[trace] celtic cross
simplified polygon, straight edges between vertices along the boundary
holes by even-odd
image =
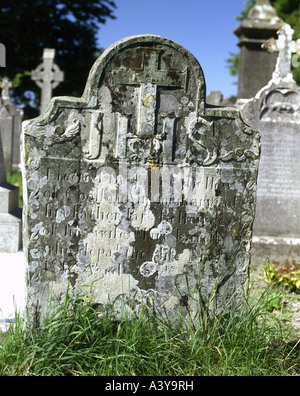
[[[55,50],[45,48],[43,54],[43,61],[36,69],[31,72],[31,77],[41,89],[41,95],[40,114],[42,114],[46,109],[51,99],[52,95],[52,90],[58,86],[58,84],[64,80],[64,74],[54,62]]]

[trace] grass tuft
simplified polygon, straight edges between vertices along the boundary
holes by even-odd
[[[23,319],[17,316],[15,326],[11,326],[1,339],[0,346],[0,374],[11,376],[82,376],[86,375],[109,376],[178,376],[242,375],[257,376],[299,375],[299,349],[296,343],[291,343],[282,329],[280,322],[270,316],[268,309],[275,294],[268,289],[260,295],[253,295],[243,306],[226,314],[216,316],[209,314],[200,306],[198,310],[202,317],[198,319],[199,326],[188,327],[182,320],[174,326],[167,320],[160,319],[147,308],[137,317],[132,318],[125,314],[119,320],[115,320],[113,307],[107,307],[103,313],[97,311],[91,298],[68,295],[63,305],[50,311],[42,326],[29,332]]]

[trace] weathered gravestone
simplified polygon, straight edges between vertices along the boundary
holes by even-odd
[[[54,62],[55,53],[55,49],[50,49],[46,48],[43,52],[43,61],[36,69],[31,72],[31,78],[41,89],[40,114],[42,114],[47,108],[52,97],[52,90],[56,88],[64,79],[64,74]]]
[[[84,290],[83,285],[93,285],[94,300],[98,305],[112,303],[117,311],[123,303],[128,310],[134,300],[134,309],[138,311],[143,302],[159,311],[164,306],[169,317],[190,312],[199,296],[206,302],[216,294],[217,311],[223,310],[227,305],[241,303],[248,271],[251,235],[255,206],[256,180],[259,156],[259,134],[243,123],[237,110],[233,108],[205,108],[205,82],[203,72],[197,60],[184,48],[168,39],[152,35],[140,35],[121,40],[103,53],[91,70],[83,96],[79,99],[67,97],[53,98],[47,112],[36,119],[23,123],[23,147],[25,188],[24,243],[28,266],[28,305],[33,322],[39,322],[44,313],[51,294],[53,302],[60,302],[66,294],[68,282],[77,290]]]
[[[6,172],[3,153],[1,135],[0,136],[0,252],[10,253],[14,253],[19,251],[22,245],[22,239],[21,235],[22,229],[22,219],[21,221],[22,214],[18,206],[19,189],[16,187],[11,185],[6,182]]]
[[[293,30],[287,24],[278,32],[279,40],[271,40],[264,46],[272,51],[279,51],[276,67],[269,84],[260,90],[255,97],[246,103],[241,109],[242,116],[245,122],[260,131],[262,148],[257,189],[257,207],[253,233],[254,233],[253,244],[252,261],[262,263],[264,258],[281,262],[288,259],[300,262],[300,176],[299,172],[300,166],[300,88],[296,85],[291,72],[291,56],[300,46],[300,39],[297,43],[292,41]]]
[[[0,107],[0,131],[2,140],[4,155],[5,166],[7,171],[17,170],[20,169],[20,138],[21,126],[23,114],[23,110],[17,108],[12,102],[10,96],[9,90],[12,86],[11,81],[5,77],[0,83],[1,92]]]

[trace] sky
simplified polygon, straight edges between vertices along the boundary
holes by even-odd
[[[180,44],[192,53],[198,60],[204,72],[206,82],[207,94],[211,91],[221,91],[226,98],[237,94],[237,77],[231,76],[225,60],[229,58],[229,52],[239,53],[238,37],[232,32],[241,22],[235,19],[245,7],[246,0],[114,0],[117,7],[114,12],[116,19],[108,19],[105,24],[100,27],[98,38],[98,45],[102,48],[106,48],[123,38],[138,34],[156,34],[170,39]]]

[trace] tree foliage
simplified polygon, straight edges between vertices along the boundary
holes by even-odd
[[[293,28],[294,32],[293,39],[296,40],[300,38],[300,11],[299,0],[270,0],[270,4],[276,9],[277,15],[281,18]],[[225,61],[230,72],[232,76],[238,75],[239,55],[234,53],[230,52],[230,58]],[[250,10],[255,4],[257,0],[247,0],[245,7],[242,11],[240,15],[236,17],[236,20],[244,20],[247,16]],[[292,67],[295,81],[300,85],[300,70]]]
[[[6,46],[6,68],[1,70],[1,78],[5,75],[13,80],[13,92],[15,103],[19,105],[25,105],[25,116],[30,117],[37,115],[36,108],[39,102],[40,90],[30,78],[31,70],[35,69],[42,60],[43,48],[52,48],[56,49],[55,62],[65,73],[65,81],[58,86],[54,92],[55,96],[60,95],[81,96],[88,73],[99,52],[97,44],[97,34],[100,26],[109,18],[115,18],[113,14],[115,3],[111,0],[0,0],[0,30],[1,34],[0,41]],[[30,96],[30,91],[38,94]]]
[[[242,20],[246,19],[247,16],[251,8],[255,5],[256,1],[257,0],[247,0],[246,5],[245,3],[245,8],[242,10],[240,15],[235,18],[237,20]]]

